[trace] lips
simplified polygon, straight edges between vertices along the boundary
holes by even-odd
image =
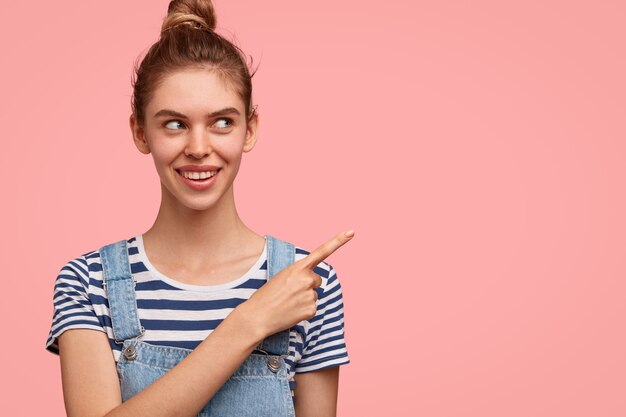
[[[188,164],[190,165],[185,165],[174,168],[182,184],[186,186],[186,188],[196,191],[204,191],[210,189],[216,181],[220,174],[222,167],[211,165],[206,165]]]
[[[215,175],[219,172],[219,168],[218,170],[208,171],[200,171],[202,172],[194,171],[177,171],[180,175],[188,179],[193,180],[202,180],[210,178]]]
[[[208,177],[203,179],[199,176],[206,176],[208,171],[184,170],[177,170],[178,178],[187,186],[193,190],[198,191],[202,191],[207,189],[211,187],[215,182],[222,168],[219,168],[215,170],[214,169],[214,173]]]
[[[198,182],[212,177],[217,174],[217,173],[221,168],[216,166],[210,165],[184,165],[186,166],[181,166],[175,169],[178,173],[178,174],[187,179]]]
[[[179,172],[179,173],[184,171],[185,172],[204,172],[213,171],[221,169],[220,167],[208,165],[184,165],[186,166],[181,166],[175,169]]]

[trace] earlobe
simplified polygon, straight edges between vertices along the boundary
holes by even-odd
[[[258,115],[255,113],[252,118],[248,121],[246,134],[246,138],[243,149],[244,152],[248,152],[252,150],[256,143],[257,138],[258,122]]]
[[[130,114],[129,123],[133,137],[134,142],[139,151],[144,154],[149,154],[150,150],[149,146],[145,138],[145,132],[143,127],[137,120],[134,114]]]

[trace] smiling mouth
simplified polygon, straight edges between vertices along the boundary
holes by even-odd
[[[219,172],[221,168],[213,171],[195,172],[197,171],[185,171],[175,170],[179,175],[187,179],[194,181],[201,182],[207,180],[211,178]]]

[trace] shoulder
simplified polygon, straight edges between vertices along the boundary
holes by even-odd
[[[86,290],[89,287],[90,279],[94,274],[101,271],[101,260],[100,252],[103,247],[107,245],[117,243],[118,241],[105,244],[96,249],[92,249],[73,257],[64,263],[60,268],[57,280],[70,279],[79,280]],[[125,239],[128,248],[129,254],[136,252],[136,237]]]
[[[61,266],[57,275],[55,286],[55,291],[56,291],[65,286],[70,286],[79,291],[87,292],[90,282],[90,269],[89,265],[90,259],[93,255],[94,251],[89,251],[74,257],[67,261]]]

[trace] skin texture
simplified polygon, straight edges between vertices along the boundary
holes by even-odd
[[[337,396],[338,392],[339,369],[338,365],[317,371],[304,373],[300,374],[296,374],[295,407],[296,417],[332,416],[336,415]]]
[[[146,107],[146,120],[140,123],[131,116],[130,123],[134,142],[140,152],[152,155],[161,183],[162,198],[155,224],[143,235],[146,253],[157,268],[172,277],[191,284],[211,285],[229,281],[243,274],[262,253],[264,238],[250,229],[239,218],[234,203],[233,184],[244,153],[252,150],[256,142],[257,115],[246,122],[242,99],[209,70],[190,69],[176,72],[165,78]],[[195,416],[264,337],[315,316],[317,295],[314,289],[321,285],[321,278],[313,272],[314,267],[352,238],[353,234],[340,233],[314,250],[306,257],[283,270],[232,312],[196,349],[164,376],[123,404],[114,359],[105,333],[86,329],[70,329],[59,336],[59,342],[64,398],[68,417],[131,416],[138,417]],[[296,375],[296,413],[298,417],[335,417],[339,367],[332,368]],[[192,190],[180,180],[176,168],[187,164],[214,165],[222,168],[213,186],[203,191]],[[176,111],[180,116],[154,116],[164,109]],[[207,116],[225,108],[237,109],[227,115]]]

